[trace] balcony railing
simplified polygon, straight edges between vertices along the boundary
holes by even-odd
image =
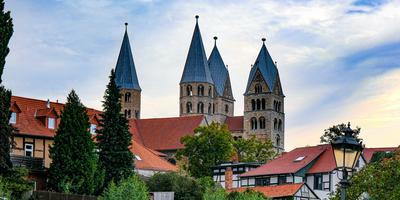
[[[25,167],[30,170],[42,171],[45,170],[44,163],[44,159],[40,158],[36,158],[32,157],[24,156],[11,155],[11,160],[13,164],[14,167]]]

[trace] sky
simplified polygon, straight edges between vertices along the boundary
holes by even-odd
[[[104,92],[110,71],[115,66],[124,33],[124,23],[129,22],[128,30],[136,68],[142,90],[142,118],[179,116],[179,84],[195,23],[194,15],[200,15],[199,23],[206,54],[210,54],[214,44],[213,37],[218,36],[217,45],[230,74],[235,101],[235,115],[243,115],[243,95],[250,70],[262,45],[261,38],[265,37],[268,51],[277,63],[285,96],[285,149],[318,144],[324,129],[336,124],[351,122],[353,127],[361,127],[361,135],[367,147],[399,146],[400,139],[400,1],[373,0],[350,0],[334,1],[292,0],[273,1],[257,0],[209,1],[113,0],[6,0],[6,10],[11,10],[14,24],[14,33],[9,45],[10,49],[3,77],[3,84],[12,90],[14,95],[63,102],[71,89],[75,89],[86,107],[101,109]]]

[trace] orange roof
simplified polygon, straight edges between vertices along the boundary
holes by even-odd
[[[371,160],[374,153],[378,152],[395,151],[400,148],[398,147],[387,147],[385,148],[365,148],[363,151],[363,155],[367,163],[369,163]]]
[[[227,117],[226,122],[227,125],[229,130],[233,132],[236,131],[243,131],[243,124],[244,126],[243,122],[244,118],[243,116],[236,116],[234,117]]]
[[[178,171],[178,167],[161,158],[156,154],[155,154],[153,150],[149,149],[144,146],[133,140],[132,139],[132,144],[133,148],[131,150],[134,154],[140,158],[140,159],[136,158],[135,163],[135,168],[138,169],[146,170],[165,171],[174,171],[174,172]]]
[[[315,162],[313,166],[309,169],[307,173],[318,173],[329,172],[333,171],[336,167],[336,162],[333,154],[332,147],[330,144],[325,144],[327,145],[322,145],[325,147],[325,151],[321,154]]]
[[[130,130],[134,138],[138,138],[137,141],[141,143],[147,147],[156,150],[175,150],[180,149],[184,147],[180,140],[182,136],[189,135],[194,135],[194,129],[201,125],[204,119],[204,116],[187,116],[183,117],[161,118],[130,120]]]
[[[239,176],[244,177],[264,175],[281,174],[295,173],[309,164],[313,161],[325,151],[331,145],[318,145],[320,146],[303,147],[295,149],[287,153],[283,154],[279,157],[253,170],[247,172]],[[331,162],[326,165],[331,165]],[[299,159],[299,158],[303,157],[303,159]],[[296,159],[300,160],[295,161]],[[335,161],[333,164],[335,165]]]
[[[305,183],[298,183],[294,184],[286,184],[282,185],[266,186],[259,186],[248,188],[243,187],[239,188],[232,189],[231,191],[234,191],[243,192],[249,189],[249,190],[253,190],[259,192],[261,192],[265,196],[270,198],[289,197],[295,195],[300,189],[304,184]]]

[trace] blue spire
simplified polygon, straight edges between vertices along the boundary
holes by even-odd
[[[214,81],[214,85],[217,92],[219,96],[223,96],[224,91],[225,87],[225,84],[229,75],[229,73],[225,65],[217,47],[216,44],[217,37],[214,37],[215,43],[214,47],[212,51],[208,60],[208,62],[213,81]]]
[[[133,89],[141,91],[137,76],[134,62],[132,54],[129,40],[127,31],[127,27],[128,23],[125,23],[126,28],[120,51],[117,62],[115,71],[116,71],[116,85],[123,89]]]
[[[256,60],[250,72],[247,85],[246,92],[247,93],[249,89],[251,83],[257,71],[258,69],[270,90],[271,91],[273,91],[276,81],[278,73],[278,72],[277,68],[272,59],[265,45],[265,38],[262,39],[263,43],[263,44]]]
[[[196,16],[196,23],[192,39],[187,57],[183,73],[181,79],[180,83],[200,82],[209,83],[213,84],[213,82],[208,65],[206,56],[199,27],[198,22],[198,16]]]

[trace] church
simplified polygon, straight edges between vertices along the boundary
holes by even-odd
[[[260,139],[270,138],[278,152],[284,151],[284,126],[285,122],[284,105],[284,96],[277,67],[266,47],[264,38],[258,55],[249,73],[246,89],[243,96],[244,100],[244,112],[242,116],[234,116],[235,100],[233,96],[229,71],[219,51],[216,43],[217,37],[213,37],[215,41],[211,54],[207,57],[201,35],[198,15],[196,21],[192,38],[190,44],[179,85],[179,117],[141,119],[141,96],[142,90],[140,86],[130,45],[127,30],[125,32],[116,66],[116,83],[120,87],[122,98],[121,97],[122,111],[129,120],[130,128],[134,140],[149,148],[168,155],[171,160],[178,149],[184,148],[179,139],[185,135],[194,134],[192,130],[201,125],[206,125],[212,122],[216,122],[227,125],[235,138],[246,138],[254,136]]]

